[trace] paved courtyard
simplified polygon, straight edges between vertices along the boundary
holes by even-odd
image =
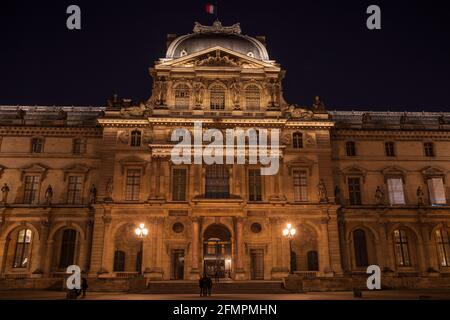
[[[197,295],[191,294],[139,294],[117,293],[109,293],[89,292],[84,300],[196,300],[201,301],[202,299],[211,300],[351,300],[355,299],[352,292],[329,292],[315,293],[293,294],[219,294],[206,298],[202,298]],[[363,292],[363,300],[412,300],[425,299],[450,300],[450,289],[446,290],[423,290],[393,291],[381,291]],[[0,300],[60,300],[65,299],[65,292],[55,291],[19,290],[11,291],[0,291]]]

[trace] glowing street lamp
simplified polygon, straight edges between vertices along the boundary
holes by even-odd
[[[143,272],[142,268],[143,264],[143,247],[144,239],[148,236],[149,232],[150,231],[146,228],[144,223],[141,223],[138,228],[135,229],[135,233],[139,240],[140,239],[141,240],[140,259],[140,266],[139,264],[140,275],[143,276]]]
[[[290,258],[290,274],[293,274],[294,269],[293,262],[294,262],[292,248],[292,241],[296,234],[296,229],[292,227],[292,223],[288,223],[285,229],[283,229],[283,236],[287,238],[289,240]]]

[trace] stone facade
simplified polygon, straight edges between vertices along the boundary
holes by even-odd
[[[0,211],[0,277],[4,279],[60,278],[69,264],[77,264],[91,277],[125,280],[141,273],[149,280],[195,280],[203,271],[238,280],[263,280],[282,279],[289,274],[292,256],[292,270],[318,284],[364,273],[367,265],[378,264],[393,283],[399,277],[435,279],[426,283],[437,283],[450,272],[448,233],[450,225],[449,193],[450,145],[450,114],[328,111],[317,96],[310,107],[288,104],[283,97],[282,82],[285,73],[276,62],[270,59],[262,39],[242,35],[239,25],[224,27],[217,21],[211,28],[197,24],[192,34],[170,38],[167,56],[159,60],[150,71],[154,85],[149,100],[137,104],[114,96],[105,107],[0,107],[0,184],[2,188]],[[258,176],[258,165],[225,165],[212,168],[206,165],[176,165],[171,161],[172,133],[177,128],[191,128],[200,120],[205,128],[280,129],[282,158],[278,175]],[[290,243],[281,233],[288,222],[297,229],[290,256]],[[133,232],[142,222],[150,232],[142,241]],[[213,187],[225,191],[218,195]]]

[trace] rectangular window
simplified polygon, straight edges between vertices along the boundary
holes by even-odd
[[[85,151],[85,144],[84,139],[78,138],[77,138],[73,140],[73,154],[83,154]]]
[[[386,142],[385,145],[385,152],[386,156],[390,157],[394,157],[395,155],[394,142]]]
[[[356,156],[356,147],[355,142],[351,141],[348,141],[346,144],[346,152],[347,156],[351,157]]]
[[[173,169],[172,184],[172,197],[173,201],[186,201],[186,196],[187,174],[187,170],[185,169]]]
[[[391,206],[392,205],[404,205],[405,203],[404,193],[403,186],[403,180],[400,178],[389,178],[388,181],[389,198]]]
[[[221,87],[215,86],[211,89],[210,94],[210,106],[211,110],[224,110],[225,108],[225,91]]]
[[[80,176],[70,176],[69,179],[67,202],[69,204],[81,204],[82,202],[82,177]]]
[[[294,186],[294,201],[299,202],[304,202],[308,201],[307,182],[307,172],[302,170],[294,170],[293,172]]]
[[[43,151],[43,139],[39,138],[33,138],[32,141],[32,147],[31,149],[32,153],[42,153]]]
[[[425,156],[428,157],[434,157],[435,155],[434,148],[434,144],[431,142],[428,142],[424,143],[424,148]]]
[[[447,203],[444,185],[443,180],[442,178],[430,178],[432,179],[428,179],[428,187],[429,191],[430,201],[432,205],[444,205]]]
[[[262,182],[261,173],[260,169],[250,169],[248,172],[248,183],[249,201],[262,201]]]
[[[348,183],[349,199],[350,205],[361,205],[361,189],[360,178],[358,177],[354,177],[352,178],[348,178]]]
[[[130,169],[127,171],[126,186],[126,195],[125,200],[128,201],[139,201],[140,192],[141,176],[141,170],[137,169]]]
[[[25,177],[24,203],[27,204],[37,204],[39,199],[39,192],[40,178],[41,177],[37,176],[30,175]]]

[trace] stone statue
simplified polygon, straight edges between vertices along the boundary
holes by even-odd
[[[376,193],[375,191],[375,196],[376,204],[379,205],[383,204],[384,198],[384,193],[379,185],[378,187],[377,185]]]
[[[230,87],[231,91],[232,101],[234,105],[236,111],[240,109],[240,100],[241,84],[237,81],[236,81],[232,83]]]
[[[322,178],[317,186],[318,190],[318,194],[320,201],[320,203],[328,203],[328,199],[326,186],[324,181]]]
[[[113,189],[113,183],[112,178],[110,178],[107,183],[106,186],[106,199],[110,200],[112,199]]]
[[[193,89],[194,93],[195,105],[197,107],[201,107],[203,103],[204,99],[204,88],[202,84],[203,83],[197,82],[195,84],[194,82]]]
[[[48,186],[45,192],[45,203],[48,205],[50,205],[52,201],[53,195],[53,190],[51,185],[48,185]]]
[[[7,204],[7,202],[8,194],[10,190],[9,186],[5,183],[1,190],[2,192],[2,202],[3,204]]]
[[[318,95],[314,99],[313,103],[312,108],[314,111],[323,111],[325,110],[325,106],[323,102]]]
[[[364,113],[362,116],[362,123],[365,124],[370,122],[371,121],[371,117],[370,113]]]
[[[159,77],[156,82],[155,80],[153,91],[154,90],[153,94],[156,99],[156,104],[160,106],[166,105],[166,101],[168,85],[167,80],[163,77]]]
[[[90,189],[89,196],[89,203],[91,204],[95,204],[96,202],[97,190],[94,184],[93,184]]]
[[[137,106],[127,107],[121,108],[120,114],[125,117],[140,117],[145,115],[147,110],[147,109],[146,105],[142,102]]]
[[[417,195],[418,206],[423,206],[424,204],[424,193],[421,187],[422,186],[419,186],[416,193]]]
[[[270,98],[269,101],[269,107],[279,107],[280,103],[281,89],[281,85],[277,79],[270,79],[266,84],[266,91]]]

